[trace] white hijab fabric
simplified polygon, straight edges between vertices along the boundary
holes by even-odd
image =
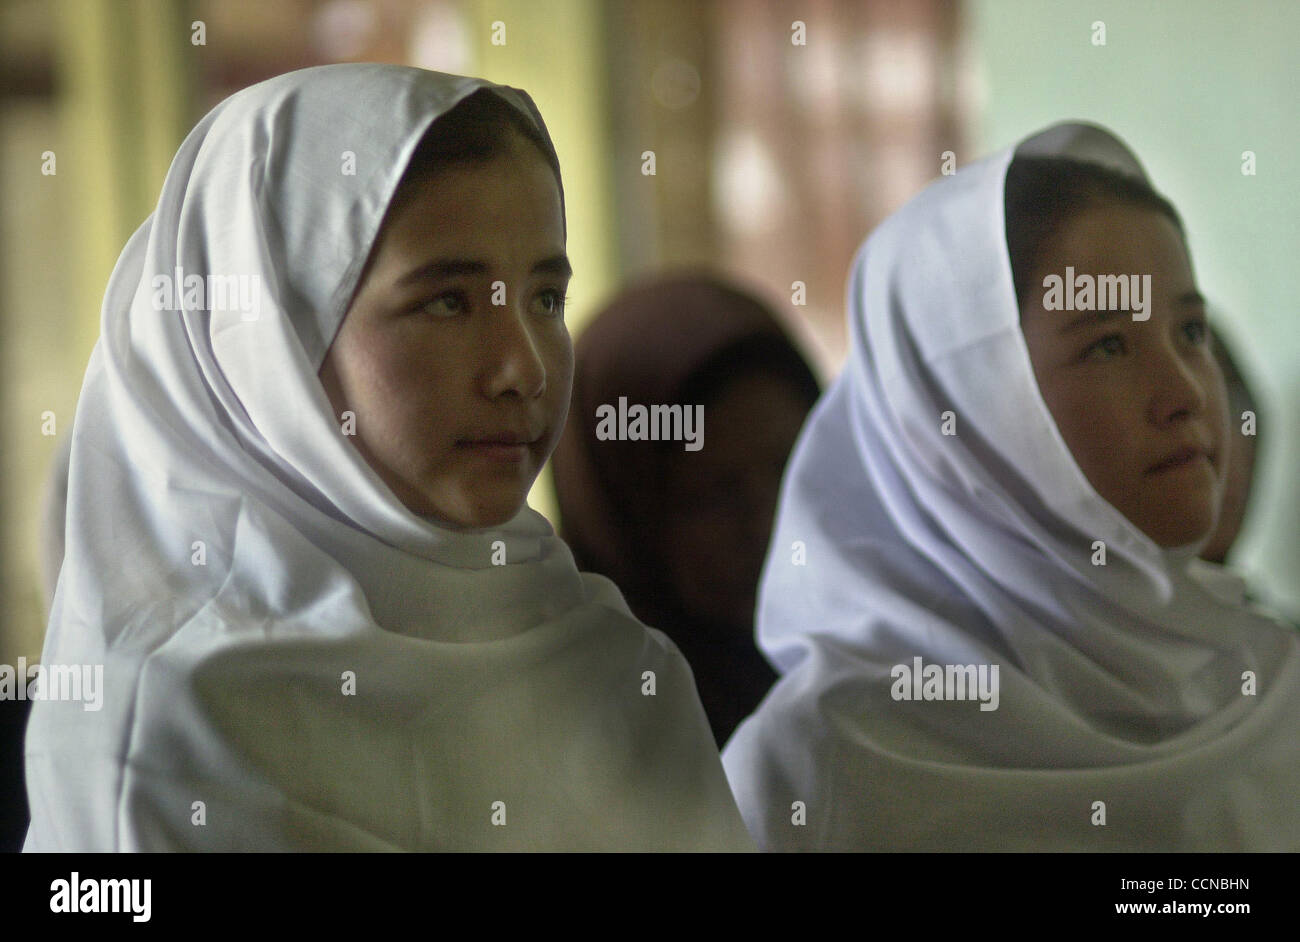
[[[33,815],[26,850],[753,850],[728,788],[687,664],[667,638],[635,621],[611,582],[580,573],[545,519],[527,508],[498,530],[454,532],[408,512],[343,436],[317,375],[409,155],[433,120],[479,88],[500,95],[546,132],[531,100],[518,90],[412,68],[346,64],[302,70],[248,88],[220,104],[188,135],[169,172],[156,210],[129,241],[112,276],[75,421],[67,504],[66,549],[42,659],[47,664],[104,664],[103,709],[52,700],[35,703],[27,743],[27,779]],[[261,286],[260,312],[153,309],[153,278],[187,274],[254,275]],[[504,544],[506,565],[493,565],[494,541]],[[655,695],[642,695],[646,671],[655,674]]]
[[[1207,565],[1188,566],[1195,548],[1163,551],[1094,492],[1072,458],[1038,390],[1021,330],[1004,231],[1004,179],[1014,151],[1009,149],[934,183],[876,230],[857,256],[847,291],[852,345],[849,363],[807,423],[788,469],[758,606],[758,642],[784,676],[724,749],[724,763],[747,823],[763,849],[1220,851],[1300,849],[1300,652],[1295,631],[1243,608],[1228,573]],[[977,701],[893,700],[894,665],[913,667],[918,656],[924,665],[999,665],[1000,703],[984,712]],[[1029,140],[1021,152],[1073,156],[1141,175],[1141,167],[1121,143],[1099,128],[1067,124]],[[1106,565],[1092,565],[1094,540],[1107,545]],[[943,435],[944,412],[954,412],[956,436]],[[1253,672],[1258,692],[1243,696],[1245,671]]]

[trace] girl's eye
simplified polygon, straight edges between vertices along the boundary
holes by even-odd
[[[430,314],[435,317],[453,317],[465,313],[468,309],[467,299],[463,293],[458,291],[449,291],[439,295],[421,307],[421,311]]]
[[[1207,325],[1204,321],[1198,320],[1190,320],[1182,326],[1189,340],[1195,344],[1203,344],[1208,338],[1208,330]]]
[[[1099,340],[1084,351],[1083,359],[1097,359],[1106,360],[1123,353],[1126,349],[1123,336],[1116,334],[1111,334]]]
[[[549,289],[540,293],[535,300],[535,312],[544,316],[559,318],[563,316],[567,299],[563,292],[553,289]]]

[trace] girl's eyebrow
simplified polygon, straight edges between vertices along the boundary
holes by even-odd
[[[1060,332],[1067,333],[1078,328],[1088,325],[1101,323],[1117,315],[1127,315],[1132,312],[1128,310],[1107,310],[1103,309],[1084,313],[1063,325]],[[1199,291],[1193,290],[1179,296],[1174,303],[1181,307],[1206,307],[1206,300]]]
[[[1071,320],[1062,326],[1060,333],[1064,334],[1084,326],[1100,323],[1122,314],[1128,314],[1132,312],[1125,310],[1116,310],[1103,309],[1087,312]]]
[[[450,258],[432,260],[409,271],[398,279],[397,286],[402,287],[416,281],[487,273],[488,265],[481,260]]]
[[[403,287],[413,282],[431,279],[438,279],[470,275],[482,275],[488,273],[490,267],[485,261],[465,258],[442,258],[425,263],[409,271],[397,280],[398,287]],[[532,266],[531,274],[551,274],[568,278],[572,278],[572,268],[567,255],[562,253],[540,260]]]
[[[560,253],[537,262],[532,268],[531,274],[548,274],[557,275],[567,279],[572,277],[573,271],[569,260],[566,254]]]

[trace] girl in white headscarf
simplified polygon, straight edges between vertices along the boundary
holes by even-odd
[[[757,636],[783,678],[728,743],[723,761],[751,832],[765,849],[1219,851],[1300,849],[1300,651],[1294,631],[1241,605],[1241,584],[1224,570],[1192,561],[1213,527],[1230,440],[1219,371],[1206,344],[1205,317],[1177,214],[1149,188],[1137,159],[1111,135],[1095,127],[1065,124],[936,182],[878,228],[856,258],[847,291],[853,350],[846,368],[806,425],[790,465],[760,595]],[[1099,305],[1100,276],[1139,275],[1126,300],[1112,278]],[[1077,291],[1066,311],[1058,287],[1067,280]]]
[[[107,288],[101,329],[75,416],[67,497],[66,546],[45,645],[44,666],[103,667],[95,704],[72,688],[35,704],[26,748],[31,850],[750,849],[686,664],[668,639],[634,620],[611,582],[577,572],[567,548],[523,501],[564,425],[573,365],[562,305],[569,274],[558,163],[540,116],[524,92],[470,79],[393,66],[343,65],[296,71],[242,91],[215,108],[183,142],[154,212],[127,244]]]

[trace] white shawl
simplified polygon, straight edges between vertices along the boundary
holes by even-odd
[[[517,89],[394,65],[340,65],[297,71],[244,90],[219,105],[189,134],[169,171],[156,210],[127,243],[106,290],[100,339],[91,358],[75,418],[67,499],[66,549],[45,643],[44,665],[103,665],[102,708],[69,699],[36,702],[27,741],[27,778],[32,815],[26,850],[753,849],[729,791],[688,667],[670,640],[636,622],[611,582],[577,572],[570,553],[541,516],[526,508],[508,524],[488,531],[452,531],[408,512],[342,435],[317,375],[407,160],[433,119],[479,88],[490,88],[546,131],[531,100]],[[259,310],[205,301],[186,311],[155,310],[157,276],[253,275],[260,284]]]
[[[877,229],[857,255],[847,291],[852,347],[848,364],[805,427],[787,472],[757,616],[760,645],[784,676],[724,749],[724,764],[751,832],[765,849],[940,850],[1300,850],[1300,648],[1295,631],[1241,607],[1239,584],[1220,568],[1190,563],[1195,547],[1163,551],[1096,494],[1072,458],[1037,388],[1019,319],[1004,230],[1004,178],[1014,152],[1010,148],[933,184]],[[1061,125],[1023,144],[1021,152],[1073,156],[1141,174],[1135,158],[1106,131]],[[998,703],[928,699],[924,687],[899,684],[930,666],[999,666]],[[1097,539],[1107,546],[1106,565],[1093,565]],[[956,435],[943,434],[947,411],[953,412]],[[946,695],[961,695],[956,670]]]

